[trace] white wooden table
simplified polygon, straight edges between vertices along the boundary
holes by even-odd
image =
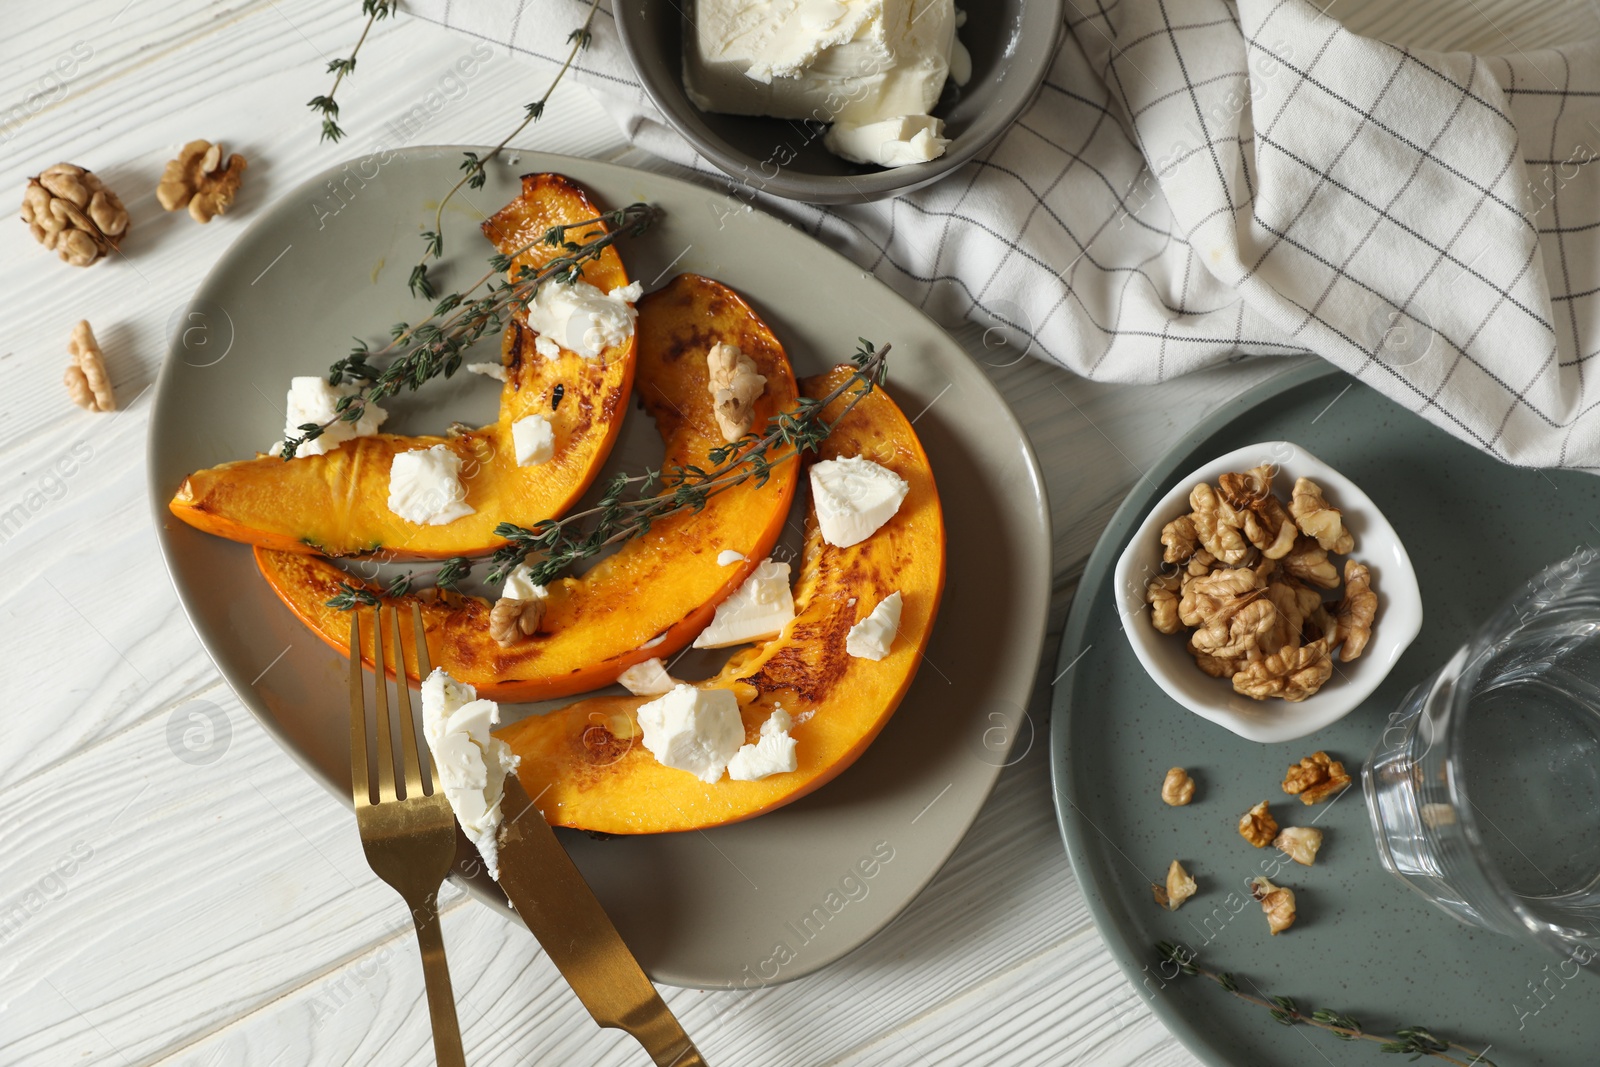
[[[379,26],[341,96],[348,141],[323,146],[303,102],[326,89],[325,60],[346,54],[359,27],[358,4],[295,0],[90,0],[76,5],[11,5],[0,39],[0,199],[20,195],[26,176],[60,160],[90,166],[124,197],[134,222],[123,256],[85,271],[60,265],[13,222],[0,227],[0,284],[7,327],[0,341],[0,596],[4,612],[0,694],[0,1062],[7,1064],[431,1064],[431,1048],[414,937],[397,897],[368,870],[348,812],[280,751],[222,683],[184,620],[159,558],[143,472],[149,396],[173,317],[244,220],[318,169],[383,144],[496,142],[542,85],[502,49],[459,85],[448,74],[473,43],[404,16]],[[882,935],[834,967],[790,984],[741,993],[667,990],[668,999],[713,1064],[1177,1064],[1194,1062],[1154,1019],[1104,949],[1067,864],[1051,811],[1045,738],[1055,642],[1078,572],[1115,505],[1147,465],[1192,422],[1281,364],[1249,364],[1155,388],[1097,386],[1028,360],[990,370],[1026,425],[1047,474],[1055,521],[1055,612],[1032,710],[1032,747],[1008,770],[959,851],[922,896]],[[594,1027],[530,935],[451,890],[443,919],[469,1063],[641,1064],[630,1038]],[[1595,31],[1591,7],[1557,0],[1440,0],[1420,6],[1337,0],[1331,12],[1359,29],[1424,46],[1510,51]],[[204,227],[160,210],[153,192],[164,162],[192,137],[218,138],[250,160],[243,193],[230,216]],[[626,153],[620,135],[582,90],[566,86],[523,146],[611,158]],[[98,416],[71,407],[60,381],[71,324],[86,316],[100,336],[123,410]],[[218,729],[183,740],[209,714]],[[426,119],[394,126],[420,104]]]

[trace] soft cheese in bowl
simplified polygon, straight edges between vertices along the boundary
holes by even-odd
[[[944,153],[943,121],[931,115],[948,78],[965,85],[971,63],[955,32],[961,20],[952,0],[696,0],[691,27],[685,34],[684,85],[689,98],[704,111],[833,123],[823,142],[835,154],[854,162],[893,167],[932,160]]]

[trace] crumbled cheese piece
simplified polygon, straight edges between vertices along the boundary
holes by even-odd
[[[623,671],[617,678],[617,682],[634,694],[652,696],[668,693],[678,684],[667,672],[660,658],[652,658],[635,664]]]
[[[498,704],[491,700],[477,698],[474,686],[457,682],[438,667],[421,684],[423,731],[436,768],[438,781],[462,827],[481,853],[490,876],[499,878],[497,835],[502,821],[501,805],[506,775],[515,772],[520,761],[506,742],[491,735],[490,728],[499,722]]]
[[[640,648],[645,650],[657,647],[663,643],[667,636],[667,632],[662,632],[650,640],[643,643]]]
[[[500,596],[516,600],[526,601],[547,599],[548,594],[547,587],[533,582],[531,575],[531,567],[526,563],[519,563],[507,574]]]
[[[504,365],[498,362],[483,361],[481,362],[470,362],[463,365],[465,370],[504,382],[507,381],[507,371]]]
[[[554,430],[550,421],[542,414],[532,414],[517,420],[512,424],[512,435],[517,465],[526,466],[543,464],[552,458],[555,448]]]
[[[776,637],[796,615],[789,580],[790,568],[788,563],[777,563],[768,559],[757,566],[734,593],[717,606],[712,622],[693,641],[694,648],[722,648]]]
[[[716,562],[720,566],[725,567],[737,563],[746,561],[747,557],[743,554],[735,550],[729,549],[725,549],[718,553]]]
[[[898,630],[902,608],[902,595],[897,591],[884,599],[867,615],[849,629],[846,639],[846,649],[849,656],[877,661],[888,655]]]
[[[625,343],[633,334],[637,313],[633,305],[641,296],[642,288],[638,282],[604,293],[590,283],[580,280],[570,284],[552,282],[541,285],[527,308],[527,322],[541,337],[588,360],[598,359],[608,348]],[[536,342],[536,350],[543,356],[547,351]]]
[[[285,438],[304,436],[301,425],[329,423],[319,437],[299,445],[296,452],[297,457],[323,454],[354,438],[374,435],[389,414],[370,400],[364,405],[361,417],[352,423],[344,421],[336,408],[339,398],[357,393],[359,388],[351,384],[332,386],[322,376],[298,376],[292,378],[286,398]],[[270,451],[276,455],[283,444],[278,441]]]
[[[870,460],[858,456],[817,462],[811,466],[809,473],[813,502],[824,541],[837,547],[851,547],[872,535],[895,515],[909,491],[909,484],[892,471]]]
[[[797,742],[788,732],[794,726],[791,717],[779,707],[761,726],[759,742],[754,745],[744,744],[728,763],[728,775],[734,781],[755,781],[775,774],[795,771],[798,767]]]
[[[745,735],[736,697],[731,690],[716,688],[702,690],[680,682],[666,694],[640,707],[637,712],[643,745],[662,765],[694,774],[704,782],[713,783],[720,779],[730,759],[739,751]]]
[[[535,338],[535,353],[542,358],[551,359],[558,358],[560,354],[560,348],[556,342],[545,336],[540,335]]]
[[[893,168],[929,161],[943,155],[950,141],[944,135],[943,120],[927,115],[904,115],[859,125],[836,122],[824,136],[824,145],[834,154],[854,162]]]
[[[440,444],[426,449],[418,449],[396,454],[391,464],[387,505],[394,514],[413,523],[429,525],[443,525],[476,511],[465,503],[466,489],[461,480],[462,460],[448,446]]]

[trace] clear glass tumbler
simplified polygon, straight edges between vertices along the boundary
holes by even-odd
[[[1600,973],[1592,963],[1600,953],[1600,551],[1585,549],[1543,571],[1496,613],[1439,671],[1410,691],[1363,768],[1363,789],[1383,866],[1437,906],[1468,925],[1534,939],[1565,955],[1577,969]]]

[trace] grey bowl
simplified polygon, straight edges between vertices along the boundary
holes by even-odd
[[[703,157],[741,184],[785,198],[815,203],[854,203],[880,199],[925,186],[964,164],[1008,128],[1036,94],[1056,53],[1063,28],[1061,0],[957,0],[969,17],[959,33],[972,58],[972,77],[964,88],[949,84],[934,113],[944,119],[951,143],[944,155],[930,162],[890,169],[854,164],[830,154],[822,144],[823,127],[785,120],[703,113],[688,98],[682,84],[683,23],[689,6],[685,0],[631,0],[614,5],[620,39],[647,94],[668,121]]]

